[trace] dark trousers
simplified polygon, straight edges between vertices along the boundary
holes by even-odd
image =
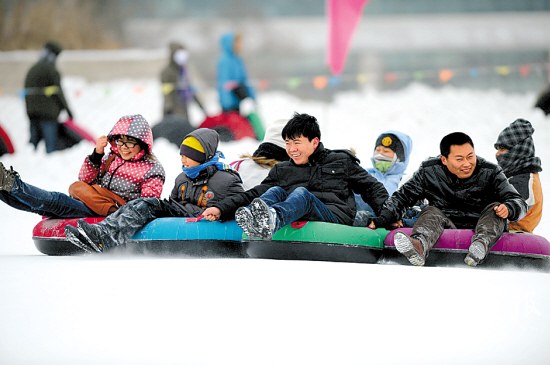
[[[420,239],[425,246],[426,252],[430,250],[435,244],[445,229],[456,229],[455,224],[438,208],[431,206],[425,206],[413,227],[412,237]],[[475,226],[472,241],[481,241],[489,251],[506,229],[506,219],[499,218],[495,213],[493,208],[500,203],[492,203],[483,210]]]

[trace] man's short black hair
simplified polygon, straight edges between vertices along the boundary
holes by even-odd
[[[474,148],[474,144],[471,138],[467,134],[460,132],[454,132],[447,135],[441,140],[440,145],[440,154],[447,158],[450,152],[451,145],[460,145],[469,144]]]
[[[306,114],[300,114],[295,112],[292,118],[288,122],[283,129],[281,135],[284,140],[298,138],[302,136],[308,138],[309,141],[313,140],[316,137],[320,139],[321,135],[320,129],[316,118],[310,115]]]

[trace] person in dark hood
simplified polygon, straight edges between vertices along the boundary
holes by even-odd
[[[220,160],[224,155],[217,150],[219,139],[217,132],[211,129],[200,128],[186,135],[181,144],[180,151],[183,172],[176,179],[175,184],[168,199],[150,198],[137,199],[130,202],[98,224],[89,224],[83,220],[77,221],[77,227],[67,226],[64,230],[69,241],[89,253],[100,252],[118,245],[124,244],[139,230],[154,219],[164,217],[200,217],[206,209],[218,201],[243,191],[240,176],[227,165]]]
[[[163,116],[174,115],[189,121],[188,108],[190,101],[195,101],[204,114],[207,114],[203,105],[198,97],[196,89],[191,82],[188,65],[189,55],[189,51],[180,43],[172,41],[169,45],[169,59],[168,63],[163,69],[161,73],[162,93],[164,97],[163,112]]]
[[[50,192],[24,182],[16,171],[7,169],[0,161],[0,200],[17,209],[34,213],[47,217],[64,218],[71,218],[97,216],[105,216],[114,212],[125,202],[141,197],[161,197],[165,177],[165,173],[162,166],[152,153],[153,140],[151,130],[146,120],[140,115],[121,117],[107,136],[100,136],[91,155],[86,157],[79,173],[79,181],[73,184],[82,184],[78,191],[84,193],[85,188],[95,183],[115,194],[123,200],[119,204],[115,204],[107,202],[97,209],[86,206],[77,196],[71,196],[58,192]],[[110,152],[106,153],[105,149],[110,143]]]
[[[40,141],[44,139],[46,147],[46,152],[50,153],[59,149],[59,143],[58,138],[60,131],[60,126],[58,120],[60,114],[64,109],[67,113],[69,118],[72,119],[73,115],[67,103],[61,84],[61,77],[56,67],[56,62],[57,58],[62,51],[62,46],[58,43],[53,41],[49,41],[44,44],[38,61],[29,70],[26,75],[24,83],[24,91],[26,110],[30,123],[30,143],[36,148]]]
[[[461,132],[455,132],[443,137],[440,143],[440,156],[427,159],[406,183],[402,185],[385,203],[379,217],[373,219],[370,228],[400,226],[399,221],[405,208],[420,200],[426,199],[430,204],[423,208],[410,236],[400,232],[394,235],[395,248],[406,257],[413,265],[423,266],[429,252],[446,228],[466,228],[475,230],[469,250],[464,260],[468,266],[477,266],[486,258],[491,248],[506,229],[507,219],[516,220],[525,215],[527,205],[515,188],[511,185],[500,167],[476,156],[473,142],[469,136]]]
[[[295,113],[282,130],[282,136],[286,144],[286,151],[290,159],[279,163],[273,166],[261,184],[243,193],[232,196],[217,202],[204,212],[205,219],[212,220],[234,218],[250,239],[271,239],[273,234],[284,226],[298,220],[318,221],[352,225],[355,215],[355,207],[354,192],[360,193],[363,199],[378,212],[388,195],[384,186],[359,165],[358,160],[347,150],[326,150],[320,140],[321,134],[316,118],[307,114]]]
[[[238,111],[245,115],[249,112],[241,110],[241,102],[246,99],[243,104],[253,104],[256,99],[255,89],[250,85],[244,62],[240,55],[242,46],[242,35],[230,32],[223,35],[220,40],[221,54],[217,66],[217,89],[222,112]],[[254,107],[247,107],[247,109],[254,109]]]
[[[525,216],[521,219],[517,221],[508,223],[510,231],[519,231],[532,233],[539,223],[542,217],[543,205],[543,196],[542,187],[539,174],[542,170],[541,162],[540,158],[535,156],[535,148],[533,138],[534,129],[529,121],[522,119],[517,119],[502,131],[499,135],[495,144],[497,164],[501,167],[511,183],[521,195],[528,205],[528,210]]]

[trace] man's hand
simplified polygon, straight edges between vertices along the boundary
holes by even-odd
[[[206,209],[205,209],[203,213],[202,214],[206,220],[211,221],[215,221],[219,219],[221,215],[221,210],[215,207],[210,207]]]
[[[501,218],[505,219],[508,218],[509,214],[509,212],[507,206],[504,204],[500,204],[497,206],[495,206],[494,210],[496,215]]]

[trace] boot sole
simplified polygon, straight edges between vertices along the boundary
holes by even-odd
[[[273,233],[270,227],[269,222],[270,217],[268,205],[262,200],[257,198],[252,201],[251,206],[251,212],[254,219],[255,227],[258,232],[259,236],[263,239],[271,240]]]
[[[241,228],[245,234],[251,240],[259,240],[258,233],[254,229],[252,225],[253,223],[253,217],[251,213],[248,209],[243,207],[238,209],[235,214],[235,219],[237,223]]]
[[[425,258],[418,254],[418,252],[414,249],[413,245],[408,236],[400,232],[397,232],[394,237],[394,243],[397,250],[407,258],[409,262],[415,266],[424,266],[425,262]]]
[[[468,250],[469,251],[464,260],[465,263],[469,266],[474,267],[482,263],[486,255],[486,251],[484,246],[482,243],[478,242],[473,242],[470,246]]]

